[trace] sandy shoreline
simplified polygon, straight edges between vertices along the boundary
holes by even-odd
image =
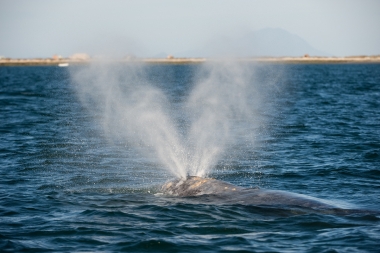
[[[248,58],[233,58],[234,61],[254,62],[271,63],[303,63],[307,64],[350,63],[380,63],[380,55],[375,56],[361,56],[339,57],[314,57],[310,56],[306,57],[270,57]],[[25,59],[20,59],[4,58],[0,60],[0,66],[60,66],[83,64],[87,64],[95,62],[100,62],[105,60],[94,59],[82,60],[66,58],[57,59],[47,58]],[[165,64],[187,64],[200,63],[212,61],[219,61],[222,59],[210,58],[140,58],[136,58],[134,59],[123,59],[107,60],[114,62],[126,63],[135,62],[140,63]]]

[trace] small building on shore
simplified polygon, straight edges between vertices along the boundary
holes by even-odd
[[[88,54],[82,53],[77,53],[72,55],[68,58],[71,60],[80,61],[86,61],[90,60],[90,56]]]
[[[56,54],[52,56],[52,59],[55,60],[59,60],[63,58],[61,55],[58,55]]]

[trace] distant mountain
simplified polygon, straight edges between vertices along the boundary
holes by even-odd
[[[224,57],[228,56],[243,57],[274,56],[272,57],[287,56],[302,56],[306,54],[313,56],[329,56],[329,54],[318,50],[314,48],[307,42],[297,35],[288,32],[279,28],[268,28],[247,33],[239,37],[235,37],[221,36],[208,42],[205,46],[195,50],[184,53],[189,57]]]
[[[160,52],[160,53],[153,55],[152,58],[167,58],[169,54],[168,54],[165,52]]]

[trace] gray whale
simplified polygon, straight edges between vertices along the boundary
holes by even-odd
[[[255,188],[247,188],[239,187],[229,183],[210,178],[203,178],[194,176],[190,176],[185,179],[175,179],[164,184],[161,188],[161,192],[165,195],[179,197],[204,196],[214,196],[222,201],[226,204],[260,205],[291,206],[296,207],[318,209],[337,209],[338,207],[328,201],[322,199],[311,197],[306,195],[276,190],[270,190]]]

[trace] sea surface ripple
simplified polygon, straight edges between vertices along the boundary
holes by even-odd
[[[165,197],[158,194],[160,185],[172,177],[156,163],[126,144],[108,141],[96,120],[80,103],[70,76],[70,68],[46,67],[0,67],[0,252],[84,252],[275,252],[380,252],[380,217],[377,213],[380,209],[380,64],[374,64],[277,64],[268,66],[251,66],[258,73],[257,82],[263,83],[263,102],[257,110],[264,120],[258,125],[254,145],[239,139],[233,151],[218,162],[210,176],[241,186],[284,190],[329,200],[342,207],[376,211],[372,213],[360,213],[340,215],[284,206],[251,206],[235,204],[212,203],[209,196],[183,198]],[[167,94],[171,104],[180,105],[191,89],[200,65],[147,65],[148,78]],[[267,80],[273,78],[274,73],[282,73],[270,88],[265,86]],[[172,113],[178,113],[174,105]]]

